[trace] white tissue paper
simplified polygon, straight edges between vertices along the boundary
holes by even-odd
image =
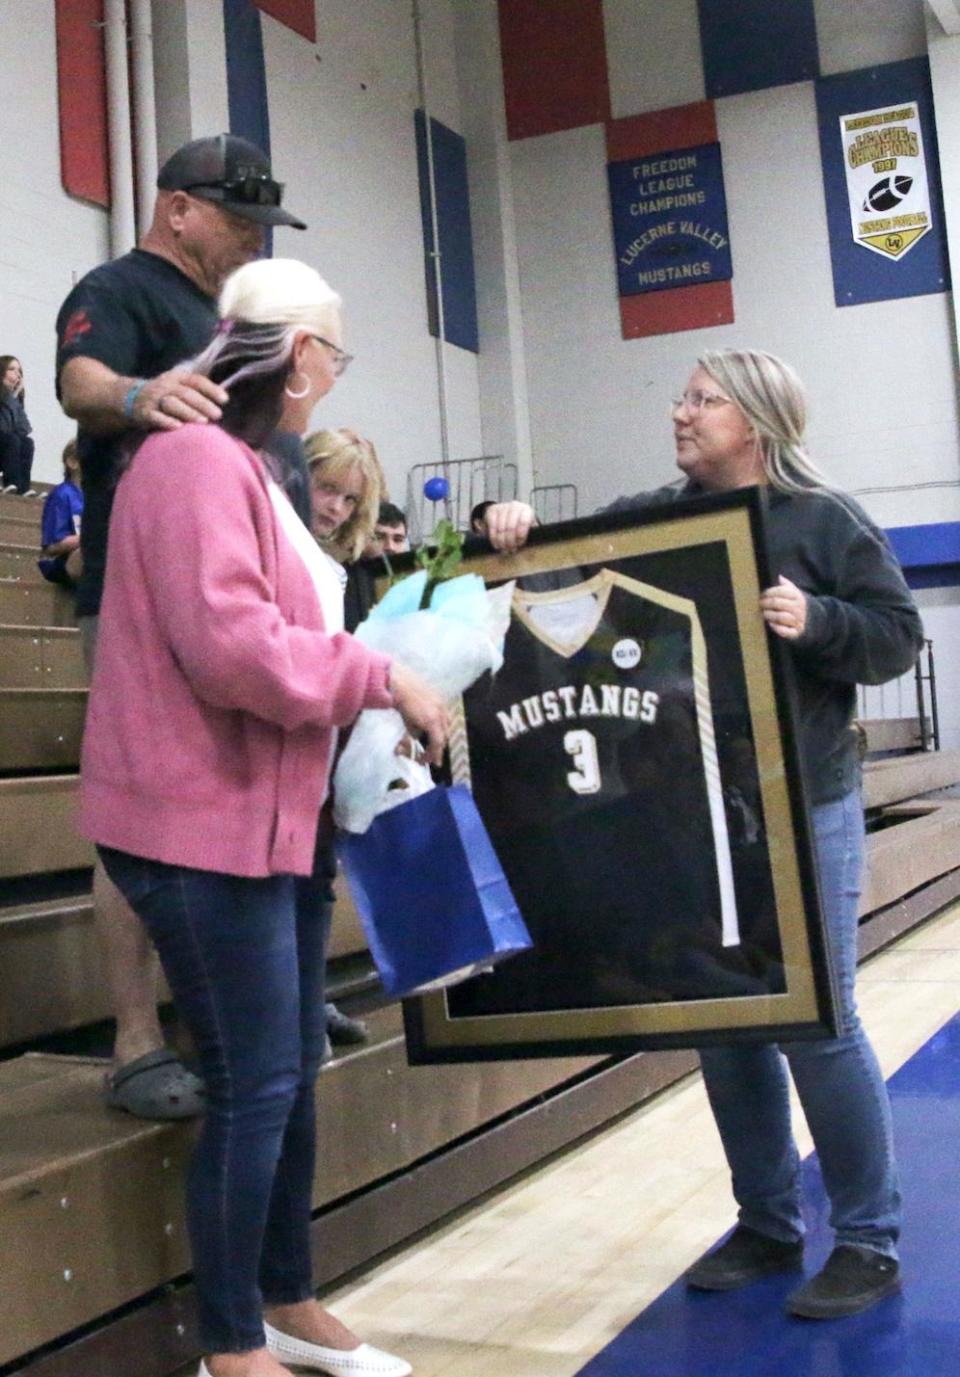
[[[449,700],[461,694],[486,672],[496,673],[503,661],[503,643],[509,624],[514,581],[488,591],[479,575],[469,574],[438,584],[428,610],[418,610],[427,574],[423,571],[396,584],[356,630],[357,639],[411,668]],[[433,787],[428,767],[395,752],[407,729],[395,709],[367,709],[359,715],[334,773],[334,817],[337,827],[356,833],[365,832],[376,815]]]

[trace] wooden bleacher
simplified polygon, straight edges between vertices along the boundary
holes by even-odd
[[[29,1050],[31,1044],[95,1025],[110,1013],[95,938],[90,880],[94,849],[73,830],[78,760],[86,692],[80,645],[69,594],[41,579],[36,569],[41,501],[0,495],[0,977],[0,1369],[33,1373],[109,1371],[123,1377],[123,1356],[103,1361],[123,1326],[114,1320],[80,1342],[65,1337],[177,1278],[188,1266],[182,1214],[182,1176],[193,1130],[188,1126],[145,1123],[103,1108],[101,1090],[105,1064],[97,1057]],[[413,1072],[406,1066],[397,1008],[370,1013],[372,1044],[324,1068],[323,1170],[316,1183],[318,1208],[392,1178],[434,1152],[567,1083],[592,1063],[582,1060]],[[343,1269],[365,1258],[561,1142],[554,1126],[547,1138],[523,1135],[500,1165],[456,1170],[444,1191],[428,1186],[399,1212],[389,1210],[374,1230],[347,1228],[336,1254]],[[337,904],[331,947],[335,990],[369,982],[360,923],[348,899]],[[136,1372],[167,1371],[192,1353],[189,1320],[171,1351],[160,1343],[155,1367],[139,1353]],[[608,1117],[610,1089],[604,1089],[593,1114]],[[574,1117],[568,1136],[591,1125]],[[145,1305],[147,1323],[157,1307]]]
[[[72,829],[84,694],[82,666],[69,596],[41,580],[17,551],[35,548],[41,505],[36,499],[0,498],[0,922],[0,1371],[30,1377],[166,1377],[197,1353],[183,1222],[182,1178],[194,1127],[145,1123],[102,1107],[103,1062],[87,1055],[33,1049],[41,1041],[95,1025],[109,1013],[96,947],[89,882],[93,851]],[[420,1068],[407,1067],[398,1008],[389,1005],[369,1012],[372,1042],[332,1061],[321,1072],[319,1164],[315,1189],[318,1284],[327,1284],[675,1080],[696,1065],[692,1052]],[[960,892],[960,802],[936,793],[960,781],[960,753],[925,752],[867,761],[866,802],[872,825],[862,930],[865,950],[884,941]],[[332,948],[334,989],[366,980],[360,928],[349,901],[341,897],[336,910]],[[868,725],[871,751],[912,750],[919,724]]]

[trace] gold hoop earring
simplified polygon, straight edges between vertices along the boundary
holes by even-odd
[[[291,399],[302,399],[307,396],[310,390],[310,381],[306,374],[299,370],[291,376],[298,376],[302,378],[305,384],[301,390],[297,391],[291,390],[289,384],[285,385],[284,392],[287,397]]]

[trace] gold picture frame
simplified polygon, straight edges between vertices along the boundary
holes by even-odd
[[[756,488],[536,528],[521,552],[503,556],[481,541],[467,541],[462,568],[494,586],[516,579],[503,669],[465,694],[465,718],[474,796],[534,939],[534,949],[464,983],[403,1002],[411,1063],[632,1051],[733,1041],[827,1036],[835,1031],[835,1005],[797,748],[789,651],[765,629],[757,600],[771,580],[765,557],[765,498]]]

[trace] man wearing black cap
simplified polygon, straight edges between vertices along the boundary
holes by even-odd
[[[92,668],[107,549],[107,535],[120,452],[130,433],[217,420],[227,394],[208,379],[174,368],[206,347],[217,325],[216,296],[227,275],[262,252],[265,226],[307,227],[281,206],[283,187],[273,179],[269,160],[257,146],[235,135],[223,134],[184,144],[161,168],[152,224],[137,249],[86,274],[67,297],[58,315],[57,387],[64,412],[76,420],[85,502],[81,539],[83,570],[77,593],[77,611],[88,667]],[[145,1117],[186,1118],[202,1109],[202,1086],[165,1047],[156,1011],[155,966],[145,931],[98,864],[93,881],[98,932],[104,948],[117,1023],[113,1073],[107,1083],[107,1102]]]

